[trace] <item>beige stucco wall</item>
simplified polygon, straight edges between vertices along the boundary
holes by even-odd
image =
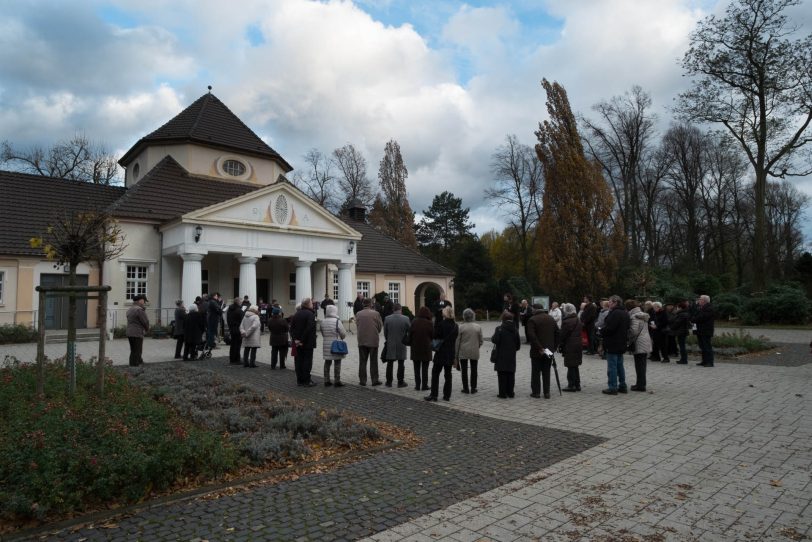
[[[356,272],[355,282],[362,281],[370,282],[370,297],[381,291],[389,291],[388,287],[390,282],[399,282],[401,292],[400,303],[414,312],[419,307],[415,307],[415,295],[419,287],[425,283],[432,283],[438,286],[442,292],[445,292],[448,300],[454,303],[453,290],[450,286],[451,281],[454,277],[440,276],[408,275],[385,274],[379,273],[360,273]]]
[[[0,272],[4,272],[2,299],[0,303],[0,324],[30,323],[33,316],[31,309],[31,294],[33,290],[31,283],[33,272],[33,260],[23,268],[27,270],[28,277],[24,277],[23,282],[29,285],[28,289],[20,290],[19,271],[20,260],[14,259],[1,259],[0,264]],[[18,315],[17,311],[20,303],[26,308],[26,312]]]
[[[127,167],[125,173],[125,185],[129,187],[139,181],[167,155],[171,156],[186,170],[191,174],[218,178],[226,180],[236,180],[263,185],[268,185],[274,183],[280,174],[284,173],[281,167],[273,161],[238,153],[189,144],[182,145],[155,145],[148,147],[138,154]],[[244,177],[236,178],[223,173],[218,167],[218,162],[232,158],[242,162],[248,167]],[[133,173],[136,164],[139,164],[139,178],[133,179]]]
[[[148,267],[147,280],[147,288],[148,308],[158,308],[160,304],[159,294],[160,290],[159,282],[161,258],[160,235],[152,224],[128,222],[120,221],[120,226],[124,235],[124,242],[126,247],[123,253],[115,259],[105,262],[103,282],[112,288],[108,300],[108,306],[111,311],[111,318],[120,323],[127,308],[132,304],[126,300],[126,265],[142,265]]]

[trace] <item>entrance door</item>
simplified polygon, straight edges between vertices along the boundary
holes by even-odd
[[[45,320],[45,329],[67,329],[68,321],[68,296],[63,296],[50,295],[46,297]],[[68,286],[69,276],[65,274],[42,274],[40,278],[40,284],[43,286]],[[77,329],[82,329],[87,327],[87,300],[77,298],[77,302],[76,325]],[[88,275],[77,275],[76,280],[77,286],[88,286]]]

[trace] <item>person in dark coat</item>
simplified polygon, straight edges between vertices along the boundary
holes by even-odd
[[[415,319],[412,321],[410,331],[410,348],[411,358],[413,362],[415,379],[415,390],[429,390],[429,381],[428,374],[429,364],[432,358],[431,344],[434,332],[432,321],[432,313],[428,307],[422,306],[418,311]]]
[[[714,323],[715,317],[713,309],[710,303],[710,297],[706,295],[701,295],[698,300],[699,310],[692,320],[696,327],[695,333],[697,336],[698,345],[701,351],[702,361],[696,365],[707,367],[714,367],[714,354],[712,346],[712,338],[714,334]]]
[[[495,354],[491,358],[495,364],[493,368],[497,371],[498,383],[498,398],[514,398],[514,392],[516,365],[516,352],[520,349],[521,341],[513,320],[513,314],[507,310],[502,313],[502,323],[496,329],[491,339],[494,345]]]
[[[561,308],[562,312],[562,319],[560,341],[560,350],[564,358],[564,364],[567,369],[567,387],[562,391],[571,392],[577,392],[581,391],[581,387],[580,372],[579,368],[582,363],[583,350],[581,336],[582,325],[576,314],[576,309],[574,305],[569,303],[564,303]]]
[[[226,313],[226,320],[230,335],[229,363],[237,365],[241,364],[241,356],[242,336],[240,332],[240,326],[245,313],[244,313],[240,298],[236,297],[228,307]]]
[[[525,330],[530,348],[531,370],[531,397],[540,399],[543,385],[543,392],[545,400],[550,398],[550,371],[553,358],[553,354],[547,355],[544,350],[548,350],[552,353],[556,352],[559,336],[559,330],[553,318],[541,306],[537,304],[532,306],[532,315],[527,321]]]
[[[434,315],[434,319],[435,333],[438,331],[439,327],[443,320],[442,311],[447,307],[451,307],[452,303],[446,299],[446,294],[441,291],[440,296],[435,308]]]
[[[126,334],[130,347],[129,365],[134,366],[143,365],[142,353],[143,349],[143,340],[146,334],[149,330],[149,321],[144,308],[147,298],[143,295],[135,295],[132,299],[132,305],[128,310],[126,314],[127,323],[126,330]]]
[[[204,314],[199,310],[197,304],[191,304],[184,325],[184,339],[185,343],[183,355],[183,361],[197,360],[197,346],[203,343],[203,335],[206,328],[206,323]]]
[[[397,360],[397,387],[406,387],[404,362],[407,356],[407,346],[403,344],[403,340],[409,332],[411,325],[409,318],[402,314],[402,307],[399,303],[395,303],[393,307],[393,313],[384,320],[383,329],[385,341],[381,358],[386,361],[386,376],[385,385],[390,388],[393,384],[393,365]]]
[[[281,309],[274,306],[271,310],[271,316],[268,324],[268,328],[270,333],[271,359],[271,369],[276,369],[278,361],[279,369],[286,369],[285,363],[289,346],[289,323],[283,316]]]
[[[654,322],[656,327],[655,328],[653,347],[652,351],[654,352],[653,357],[657,358],[663,363],[670,363],[668,346],[669,314],[667,309],[660,302],[654,302],[653,306],[655,310]]]
[[[687,301],[681,301],[677,306],[677,312],[673,320],[670,324],[669,331],[676,339],[678,343],[680,356],[678,364],[687,364],[686,338],[689,333],[691,325]]]
[[[267,327],[270,316],[270,306],[268,303],[264,302],[263,298],[259,298],[257,306],[259,307],[260,322],[261,326],[260,329],[260,333],[264,333],[265,328]]]
[[[302,302],[299,310],[292,316],[290,324],[290,334],[296,346],[296,355],[294,361],[297,377],[297,382],[299,386],[311,387],[317,385],[311,379],[311,374],[314,350],[317,343],[317,332],[316,321],[311,299],[306,297]]]
[[[211,348],[216,348],[216,339],[222,317],[222,310],[219,293],[215,293],[207,303],[207,345]]]
[[[512,314],[513,318],[513,323],[518,333],[518,326],[519,328],[520,316],[521,311],[519,304],[515,300],[512,294],[506,293],[504,296],[504,310],[508,311]]]
[[[602,333],[604,348],[607,354],[608,387],[601,392],[610,395],[615,395],[619,393],[629,393],[625,378],[625,371],[623,365],[623,356],[627,348],[629,337],[630,317],[624,306],[623,300],[618,295],[613,295],[610,299],[610,311],[605,320]]]
[[[176,308],[174,314],[174,323],[173,336],[176,340],[176,345],[174,359],[182,359],[182,349],[185,341],[184,336],[184,322],[186,318],[186,309],[182,300],[176,300]]]
[[[361,292],[358,292],[357,295],[356,299],[353,304],[353,314],[355,315],[362,310],[363,310],[364,306],[363,304],[364,298]]]
[[[591,296],[584,296],[583,301],[585,304],[584,308],[581,314],[581,319],[583,326],[587,333],[588,343],[587,354],[592,355],[596,354],[597,344],[597,336],[595,331],[595,325],[598,315],[598,308],[592,300]]]
[[[455,354],[456,340],[458,333],[458,327],[454,319],[454,314],[452,306],[447,306],[442,311],[443,319],[438,330],[435,334],[434,339],[443,341],[434,355],[432,370],[431,390],[429,395],[424,398],[428,401],[437,401],[439,388],[439,376],[441,372],[444,374],[443,401],[449,401],[452,389],[452,369],[455,359]]]
[[[320,305],[320,308],[324,310],[325,319],[327,316],[327,307],[333,305],[334,307],[335,303],[332,299],[331,299],[327,293],[325,293],[324,298]]]

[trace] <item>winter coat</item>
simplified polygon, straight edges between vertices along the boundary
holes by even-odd
[[[353,311],[354,315],[357,315],[362,309],[363,311],[363,303],[362,299],[356,298],[353,305]]]
[[[239,332],[240,325],[244,317],[244,313],[241,305],[237,303],[233,303],[228,306],[226,313],[226,320],[229,330],[233,335]]]
[[[603,308],[601,308],[601,309],[596,320],[595,327],[599,329],[603,327],[605,320],[605,319],[609,312],[609,309]]]
[[[683,336],[688,335],[691,326],[690,319],[690,315],[688,309],[680,309],[676,314],[673,321],[670,324],[669,331],[671,335],[678,336]]]
[[[439,339],[443,341],[439,349],[435,352],[433,360],[435,364],[440,364],[446,367],[451,366],[455,358],[455,353],[456,341],[458,334],[458,326],[454,320],[444,318],[435,332],[434,339]]]
[[[420,317],[416,317],[411,324],[410,333],[410,352],[412,361],[426,362],[431,361],[432,357],[431,343],[434,331],[433,325],[430,319]]]
[[[149,330],[149,321],[144,308],[137,304],[133,304],[128,310],[126,314],[127,323],[126,332],[126,337],[143,338]]]
[[[203,313],[198,310],[188,313],[184,325],[184,341],[189,344],[196,345],[203,342],[203,334],[206,328],[205,317]]]
[[[656,331],[660,334],[665,334],[668,332],[669,324],[669,316],[668,311],[663,308],[655,312],[654,318],[654,322],[656,327]]]
[[[482,329],[480,325],[473,322],[464,322],[458,326],[458,334],[455,347],[456,359],[477,360],[480,358],[480,349],[483,343],[483,338]]]
[[[556,352],[559,336],[559,330],[553,318],[543,311],[539,310],[534,312],[533,316],[527,322],[526,329],[527,338],[530,345],[530,358],[536,360],[541,360],[544,356],[544,350],[548,349],[552,352]]]
[[[581,320],[584,327],[588,329],[594,326],[596,320],[598,315],[598,310],[597,306],[593,303],[588,303],[583,310],[581,314]]]
[[[629,313],[630,322],[628,336],[628,345],[634,340],[634,354],[649,354],[652,350],[652,342],[651,337],[647,330],[650,317],[647,313],[643,312],[639,307],[634,307]]]
[[[549,314],[554,320],[555,321],[558,328],[561,329],[562,325],[562,312],[560,308],[550,309]]]
[[[209,326],[219,326],[220,321],[223,311],[221,307],[220,302],[214,299],[209,299],[207,307],[207,321]]]
[[[371,308],[366,308],[356,314],[357,336],[357,345],[376,349],[379,345],[379,335],[383,328],[383,321],[379,313]]]
[[[693,317],[692,322],[696,324],[697,328],[695,334],[705,336],[714,336],[714,321],[715,317],[713,309],[709,303],[707,303],[699,309],[698,313]]]
[[[173,337],[178,338],[184,336],[184,324],[186,317],[186,309],[182,307],[176,307],[174,315],[174,328]]]
[[[276,316],[272,316],[268,323],[268,327],[270,334],[270,346],[288,346],[289,340],[289,325],[287,320],[280,315]]]
[[[520,349],[521,341],[517,330],[512,321],[508,320],[503,322],[497,327],[491,340],[496,351],[496,361],[494,367],[495,370],[501,372],[516,372],[516,352]]]
[[[252,311],[247,310],[240,324],[240,333],[242,336],[242,347],[247,348],[261,347],[260,336],[260,320],[258,314]]]
[[[574,313],[563,318],[561,327],[560,344],[560,349],[564,358],[564,365],[567,367],[577,367],[581,365],[582,361],[583,350],[581,334],[582,328],[582,323]]]
[[[293,339],[300,342],[302,348],[311,349],[315,349],[317,344],[317,339],[315,314],[313,310],[305,308],[301,308],[291,317],[290,328],[290,334]]]
[[[344,354],[335,354],[330,351],[334,340],[343,340],[347,334],[345,329],[341,321],[337,316],[338,312],[336,305],[329,305],[325,307],[326,316],[320,323],[320,329],[322,337],[322,353],[325,360],[330,360],[343,359]]]
[[[411,323],[408,317],[399,313],[395,313],[386,317],[384,321],[384,333],[386,350],[382,353],[382,359],[389,360],[403,360],[407,359],[407,348],[402,341],[411,328]]]
[[[626,352],[630,321],[629,314],[625,309],[619,306],[611,309],[605,320],[601,334],[603,341],[604,350],[608,353],[613,354],[622,354]]]

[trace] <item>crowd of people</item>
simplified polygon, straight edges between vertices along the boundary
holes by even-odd
[[[646,370],[648,361],[687,364],[686,337],[694,332],[702,355],[700,366],[713,367],[714,315],[709,296],[701,295],[693,308],[687,300],[674,304],[620,298],[617,294],[596,303],[586,295],[577,309],[573,303],[551,303],[549,308],[505,295],[500,322],[493,333],[490,360],[497,375],[499,399],[515,398],[515,378],[518,354],[524,341],[529,345],[531,398],[550,398],[551,372],[557,353],[566,369],[566,392],[582,391],[580,369],[584,355],[599,355],[607,363],[607,386],[602,393],[611,395],[647,390]],[[345,341],[347,332],[334,302],[326,295],[321,303],[306,297],[287,318],[278,302],[252,304],[247,296],[234,298],[228,306],[218,293],[199,297],[187,307],[178,299],[174,316],[175,359],[194,360],[217,347],[218,337],[229,345],[229,363],[249,368],[257,367],[257,354],[265,327],[270,333],[271,369],[285,369],[289,352],[293,358],[298,386],[316,386],[311,377],[318,333],[322,335],[323,385],[341,387],[341,361],[348,353]],[[412,359],[415,391],[427,391],[426,401],[451,400],[454,368],[461,372],[462,394],[476,394],[480,354],[485,338],[472,308],[462,310],[462,323],[457,323],[451,302],[441,295],[433,310],[423,305],[412,319],[403,313],[403,306],[385,297],[379,304],[359,293],[353,307],[358,349],[358,381],[359,385],[407,387],[405,361]],[[127,333],[131,346],[130,365],[141,365],[142,341],[150,326],[144,310],[145,296],[136,296],[127,314]],[[635,384],[627,386],[623,355],[627,354],[634,358]],[[377,363],[386,364],[382,382]],[[318,309],[323,310],[323,318],[317,318]]]

